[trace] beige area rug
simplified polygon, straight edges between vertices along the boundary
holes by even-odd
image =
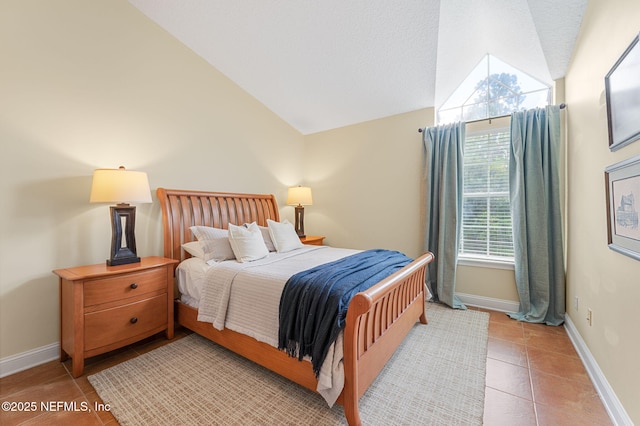
[[[346,424],[341,406],[328,407],[321,397],[199,336],[193,334],[96,374],[88,378],[104,402],[110,404],[112,413],[122,425],[336,425]],[[385,368],[359,402],[363,425],[481,425],[483,416],[487,343],[488,314],[477,311],[460,311],[429,303],[427,313],[429,325],[416,324]]]

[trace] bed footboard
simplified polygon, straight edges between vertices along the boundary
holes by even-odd
[[[344,342],[345,384],[342,397],[345,413],[349,425],[361,425],[358,404],[359,399],[377,376],[418,319],[423,325],[427,323],[425,308],[426,297],[425,290],[426,265],[434,259],[434,254],[427,252],[407,266],[369,289],[354,296],[349,306],[347,315]]]

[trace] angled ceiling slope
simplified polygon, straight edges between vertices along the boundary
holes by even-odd
[[[133,5],[303,134],[308,134],[442,104],[484,56],[488,53],[548,84],[565,75],[588,0],[412,0],[368,0],[305,2],[290,0],[250,0],[241,2],[217,0],[129,0]]]

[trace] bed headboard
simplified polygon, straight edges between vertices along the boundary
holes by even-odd
[[[188,257],[180,245],[194,239],[189,227],[195,225],[209,226],[218,228],[227,229],[229,223],[239,225],[256,221],[260,226],[267,226],[267,218],[279,222],[279,213],[274,194],[251,194],[195,191],[158,188],[157,195],[161,205],[163,219],[164,257],[176,259],[181,261]]]

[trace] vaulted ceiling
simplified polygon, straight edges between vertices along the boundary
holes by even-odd
[[[290,0],[129,0],[133,5],[304,135],[442,104],[487,53],[548,84],[565,75],[588,0],[332,0],[312,1]]]

